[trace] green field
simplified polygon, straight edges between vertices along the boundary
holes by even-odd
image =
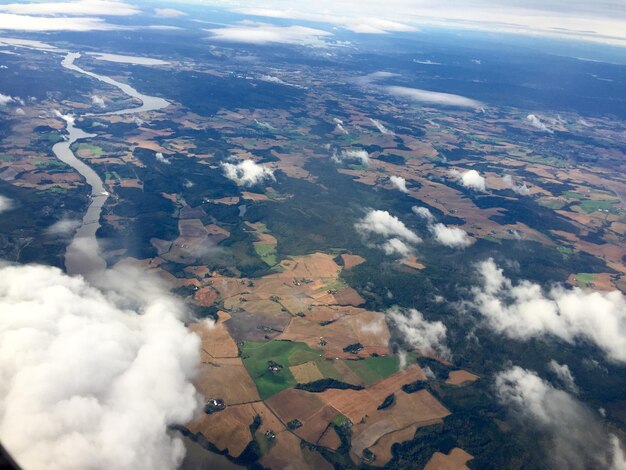
[[[255,245],[254,248],[256,252],[262,260],[264,262],[271,267],[276,265],[277,263],[276,251],[276,247],[272,245]]]
[[[576,277],[579,284],[583,285],[592,284],[595,280],[595,274],[591,273],[577,273]]]
[[[594,211],[602,210],[611,211],[618,202],[619,201],[614,199],[612,200],[586,200],[581,202],[580,206],[583,211],[587,213],[596,212]]]
[[[261,398],[265,399],[287,388],[294,387],[297,383],[288,367],[313,361],[325,379],[330,378],[341,381],[348,382],[334,366],[334,362],[343,362],[357,375],[364,385],[371,385],[399,371],[399,356],[386,356],[370,357],[365,359],[336,361],[328,359],[322,357],[323,351],[310,348],[306,344],[297,342],[275,340],[266,343],[252,342],[246,342],[241,347],[241,354],[244,365],[255,382]],[[283,367],[279,372],[273,373],[268,370],[268,361],[274,361]],[[413,363],[417,356],[413,353],[409,353],[408,363]]]
[[[365,385],[370,385],[391,375],[399,370],[399,360],[398,356],[380,356],[378,357],[372,357],[360,360],[346,361],[346,363],[357,375],[361,379]]]
[[[271,341],[267,343],[247,342],[241,348],[241,353],[244,365],[255,382],[261,398],[265,399],[287,388],[294,387],[297,382],[287,367],[319,359],[322,351],[309,348],[306,344],[288,341]],[[268,361],[273,361],[284,367],[278,373],[268,372]]]

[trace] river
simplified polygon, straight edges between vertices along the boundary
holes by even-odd
[[[103,181],[93,169],[76,157],[70,146],[78,140],[96,137],[96,134],[89,134],[85,132],[76,125],[76,117],[71,115],[60,115],[66,123],[67,139],[54,145],[52,149],[57,158],[72,167],[82,175],[91,189],[91,201],[79,227],[65,253],[65,263],[66,271],[71,275],[82,275],[87,278],[97,275],[106,269],[106,261],[102,258],[96,234],[99,227],[102,208],[108,197]],[[102,113],[89,113],[84,116],[102,116],[140,113],[159,110],[168,106],[170,102],[161,98],[142,94],[129,85],[117,81],[109,77],[97,74],[83,69],[74,63],[82,54],[71,52],[64,57],[61,63],[65,68],[85,75],[116,87],[131,97],[140,100],[142,104],[137,107]]]

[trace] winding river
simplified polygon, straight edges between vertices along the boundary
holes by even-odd
[[[89,134],[76,126],[75,117],[71,115],[60,115],[66,123],[67,139],[54,145],[52,149],[57,158],[72,167],[82,175],[91,189],[91,201],[79,227],[65,253],[65,266],[69,275],[82,275],[87,278],[97,275],[106,269],[106,261],[102,258],[96,236],[96,232],[100,226],[100,219],[102,208],[108,197],[103,181],[93,169],[76,157],[70,147],[78,140],[95,137],[97,134]],[[99,116],[131,114],[160,110],[168,106],[169,102],[161,98],[142,94],[129,85],[117,81],[109,77],[96,74],[81,68],[74,63],[82,54],[69,52],[62,61],[62,67],[85,75],[116,87],[128,95],[141,101],[141,106],[103,113],[89,113],[84,116]]]

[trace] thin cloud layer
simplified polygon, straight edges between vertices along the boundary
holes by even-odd
[[[602,468],[622,470],[625,464],[623,448],[617,437],[606,432],[595,414],[572,396],[566,392],[553,387],[534,372],[515,366],[496,375],[495,388],[500,401],[510,407],[511,411],[523,422],[536,426],[552,438],[551,448],[547,449],[547,453],[553,461],[554,468],[566,468],[574,470],[582,470],[588,468]]]
[[[275,178],[272,170],[264,165],[259,164],[252,160],[245,160],[238,163],[223,163],[222,165],[225,176],[229,179],[241,186],[253,186],[261,183],[267,180],[275,180]]]
[[[548,366],[550,369],[567,390],[575,394],[579,393],[578,392],[578,388],[575,383],[573,375],[568,365],[566,364],[559,364],[556,360],[551,360]]]
[[[154,11],[156,16],[167,18],[176,18],[188,15],[186,13],[176,9],[170,8],[155,8]]]
[[[16,3],[0,5],[0,12],[11,13],[21,15],[67,15],[88,16],[92,15],[113,16],[125,16],[134,15],[140,13],[139,9],[132,5],[124,2],[103,0],[80,0],[68,2],[46,2]]]
[[[235,9],[237,12],[246,15],[270,18],[301,20],[339,25],[350,31],[363,34],[386,34],[392,32],[404,32],[419,31],[416,27],[397,21],[393,21],[379,17],[349,16],[338,16],[315,12],[307,12],[291,8],[275,9],[259,7],[255,8],[244,7]]]
[[[388,129],[379,121],[375,119],[369,118],[372,123],[379,131],[380,132],[385,135],[394,135],[394,132]]]
[[[6,212],[14,208],[14,204],[12,200],[4,196],[0,195],[0,214],[4,212]]]
[[[262,23],[243,22],[238,25],[205,30],[211,34],[210,39],[224,42],[245,43],[258,45],[277,44],[285,44],[309,46],[322,47],[326,47],[328,43],[325,39],[333,35],[332,33],[318,29],[294,25],[292,26],[278,26]]]
[[[432,25],[440,27],[546,36],[622,45],[626,45],[626,32],[623,26],[626,19],[626,11],[619,0],[607,0],[600,2],[590,2],[586,0],[570,0],[567,4],[567,11],[563,10],[563,1],[522,2],[517,0],[392,0],[384,2],[376,0],[345,1],[321,0],[314,3],[296,2],[285,0],[227,0],[226,6],[240,13],[271,18],[284,18],[330,24],[360,33],[380,34],[415,30],[422,25]]]
[[[516,184],[513,179],[510,175],[505,175],[503,178],[504,183],[517,194],[525,196],[530,194],[530,190],[526,184],[527,183]]]
[[[130,469],[143,468],[176,469],[185,453],[182,441],[168,431],[170,425],[187,423],[198,409],[200,401],[191,382],[199,362],[199,337],[189,333],[181,321],[183,313],[180,303],[165,293],[159,282],[136,270],[118,269],[107,273],[99,280],[107,287],[96,288],[80,277],[69,277],[56,268],[30,265],[0,267],[0,425],[0,439],[22,468],[55,470],[60,469],[102,468]]]
[[[450,352],[445,343],[446,342],[447,328],[441,321],[429,322],[424,318],[422,313],[415,309],[402,309],[395,307],[387,311],[388,318],[402,336],[403,340],[414,349],[424,355],[433,354],[439,357],[446,358],[450,358]]]
[[[592,292],[577,288],[567,289],[557,284],[544,294],[540,285],[525,280],[515,285],[507,278],[493,260],[493,258],[478,264],[478,272],[482,277],[483,285],[474,289],[473,305],[484,317],[488,326],[495,331],[514,339],[523,340],[534,338],[556,337],[568,343],[589,342],[594,344],[605,353],[609,360],[622,363],[626,363],[626,300],[621,292]]]
[[[102,18],[82,17],[43,17],[27,15],[20,15],[0,13],[0,29],[7,30],[36,31],[75,31],[79,32],[97,30],[108,30],[117,29],[116,26],[108,24]]]
[[[72,235],[81,224],[80,220],[64,218],[58,221],[46,229],[46,234],[56,236],[67,236]]]
[[[389,86],[384,88],[386,92],[396,97],[427,104],[443,106],[457,107],[478,109],[484,105],[481,102],[470,98],[459,95],[432,91],[421,89],[398,86]]]

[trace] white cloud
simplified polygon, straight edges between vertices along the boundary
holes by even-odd
[[[260,45],[273,44],[288,44],[321,47],[326,47],[327,43],[325,39],[332,35],[332,33],[318,29],[294,25],[290,26],[277,26],[260,23],[243,22],[236,26],[231,26],[205,30],[213,35],[209,39],[226,42],[245,43]]]
[[[599,42],[620,45],[626,44],[626,33],[623,27],[626,16],[622,1],[616,0],[607,0],[600,2],[590,2],[586,0],[570,0],[565,14],[562,2],[550,0],[539,2],[521,2],[517,0],[476,0],[472,1],[444,0],[390,0],[383,2],[376,0],[343,1],[329,0],[319,0],[315,3],[295,2],[287,0],[230,0],[229,5],[238,12],[267,17],[297,19],[337,25],[359,32],[378,33],[388,31],[406,31],[418,25],[433,25],[439,27],[546,36]]]
[[[100,96],[96,95],[92,95],[91,98],[92,104],[101,108],[104,108],[106,105],[104,99]]]
[[[36,31],[78,31],[109,30],[118,29],[118,27],[107,23],[102,18],[88,17],[42,17],[27,15],[19,15],[4,13],[0,13],[0,30],[7,30]]]
[[[409,192],[406,186],[406,181],[403,177],[397,176],[394,175],[389,178],[390,182],[399,190],[404,193],[408,193]]]
[[[413,232],[401,221],[397,217],[393,216],[386,211],[376,210],[370,210],[366,216],[359,222],[355,224],[356,229],[362,234],[376,234],[388,238],[395,237],[410,243],[415,244],[420,243],[421,239]]]
[[[433,222],[435,219],[434,215],[431,212],[428,208],[423,207],[413,206],[412,209],[413,212],[424,219],[429,222]]]
[[[429,229],[435,238],[436,241],[443,245],[456,248],[463,248],[468,246],[472,243],[467,234],[463,229],[456,227],[448,227],[440,222],[429,226]]]
[[[385,34],[391,32],[403,32],[418,31],[416,27],[400,22],[377,17],[349,16],[343,16],[328,14],[328,11],[323,13],[313,12],[307,13],[301,10],[295,10],[291,8],[274,9],[268,8],[253,8],[245,7],[236,9],[238,12],[243,14],[262,17],[301,20],[326,23],[339,25],[353,32],[364,34]]]
[[[364,150],[342,150],[339,154],[335,151],[331,158],[334,162],[339,164],[345,162],[357,162],[364,166],[369,166],[370,158],[368,152]]]
[[[125,16],[138,14],[141,11],[134,6],[124,2],[103,0],[79,0],[68,2],[45,2],[17,3],[0,5],[0,11],[10,13],[22,15],[92,15],[115,16]]]
[[[182,304],[166,294],[167,289],[156,280],[130,268],[107,271],[100,280],[107,287],[96,288],[81,277],[69,277],[56,268],[41,266],[5,266],[0,268],[0,411],[0,440],[23,469],[45,469],[115,468],[120,469],[152,468],[175,469],[185,456],[183,442],[168,431],[170,425],[189,423],[201,402],[191,382],[199,362],[199,339],[184,327]]]
[[[14,205],[13,201],[10,199],[4,196],[0,195],[0,213],[2,213],[10,210],[13,209]]]
[[[161,152],[156,152],[155,155],[155,159],[159,162],[165,164],[171,164],[171,161],[164,157],[163,153]]]
[[[378,120],[370,118],[370,120],[374,125],[382,134],[387,135],[394,135],[394,132],[388,129],[382,124],[378,121]]]
[[[80,226],[81,222],[75,219],[67,219],[65,218],[58,221],[46,229],[46,233],[50,235],[65,236],[73,234],[78,227]]]
[[[222,165],[225,176],[238,184],[242,186],[253,186],[267,180],[275,180],[273,170],[252,160],[245,160],[238,163],[223,163]]]
[[[336,129],[340,132],[346,135],[349,135],[348,131],[345,129],[343,121],[337,118],[333,118],[333,121],[336,125]]]
[[[170,8],[155,8],[154,11],[156,16],[168,18],[174,18],[179,17],[186,16],[186,13],[182,12],[182,11]]]
[[[450,357],[450,352],[445,344],[447,331],[446,326],[440,321],[430,322],[424,319],[422,313],[415,309],[402,309],[394,307],[386,312],[391,321],[407,343],[422,354],[434,354],[440,357],[446,358]]]
[[[432,91],[421,89],[398,86],[389,86],[384,89],[390,94],[397,97],[428,104],[446,106],[480,109],[484,105],[479,101],[459,95]]]
[[[515,184],[513,178],[509,175],[505,175],[503,178],[504,183],[517,194],[526,196],[530,194],[530,190],[526,184],[526,183],[519,184]]]
[[[577,394],[578,392],[578,388],[575,383],[573,375],[568,365],[566,364],[559,364],[556,360],[551,360],[548,365],[550,369],[557,377],[566,388],[571,392]]]
[[[554,461],[554,468],[565,468],[576,470],[591,468],[623,469],[624,453],[621,445],[616,436],[606,433],[595,414],[580,402],[564,391],[556,389],[533,372],[515,366],[496,375],[495,387],[499,400],[510,407],[512,412],[523,421],[537,426],[552,438],[552,448],[547,452]]]
[[[478,171],[472,169],[464,173],[460,173],[459,171],[452,169],[449,173],[452,178],[459,180],[462,186],[466,187],[466,188],[482,192],[486,191],[486,183],[485,178],[480,175]]]
[[[391,256],[398,255],[404,258],[410,256],[413,252],[413,248],[401,240],[397,238],[393,238],[386,241],[379,246],[386,254]]]
[[[20,115],[25,115],[25,111],[21,108],[16,108],[15,113],[15,114]]]
[[[6,105],[15,101],[13,97],[0,93],[0,106],[2,106]]]
[[[525,280],[515,285],[507,278],[493,260],[489,259],[478,265],[478,271],[483,279],[483,287],[473,289],[474,298],[473,304],[485,318],[490,328],[511,338],[525,340],[536,337],[553,336],[571,344],[581,341],[586,341],[594,344],[605,353],[611,361],[626,363],[626,300],[620,291],[604,292],[587,291],[578,288],[566,289],[560,285],[554,286],[544,294],[540,285]]]
[[[539,117],[533,114],[529,114],[526,118],[526,119],[530,124],[532,126],[542,131],[552,134],[553,132],[552,130],[547,127],[545,123],[543,123]]]

